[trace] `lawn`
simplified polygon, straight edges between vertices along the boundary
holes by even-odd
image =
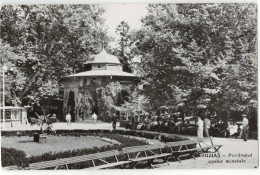
[[[87,148],[100,147],[107,145],[112,145],[113,143],[111,142],[102,140],[98,138],[85,136],[84,137],[64,136],[60,137],[56,136],[52,136],[47,138],[47,143],[45,143],[42,139],[40,143],[34,142],[33,141],[33,137],[30,137],[27,136],[23,137],[2,137],[1,143],[2,145],[0,146],[7,148],[13,148],[24,151],[27,155],[40,155],[43,153],[49,152],[51,151],[52,153],[56,152],[72,150],[77,149]]]

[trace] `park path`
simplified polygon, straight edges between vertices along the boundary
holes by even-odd
[[[112,124],[110,123],[104,123],[98,122],[97,124],[91,123],[72,123],[69,125],[66,124],[68,123],[53,123],[53,127],[55,130],[60,129],[66,129],[70,130],[77,129],[89,130],[94,129],[107,129],[112,130]],[[40,128],[40,127],[36,125],[32,126],[29,124],[21,124],[19,123],[13,124],[13,128],[9,123],[6,123],[4,129],[2,129],[2,125],[1,124],[1,129],[5,131],[9,131],[16,130],[14,131],[21,130],[39,130]],[[118,128],[123,129],[125,128],[119,128],[119,122],[117,125]]]

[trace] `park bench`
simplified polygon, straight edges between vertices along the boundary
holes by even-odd
[[[46,142],[48,136],[45,134],[40,134],[39,137],[39,142],[42,138],[42,141],[44,138],[46,144],[47,140]]]
[[[213,142],[213,141],[212,137],[207,137],[205,138],[197,138],[196,140],[201,149],[201,151],[206,152],[207,152],[211,149],[215,150],[213,151],[215,152],[219,152],[219,149],[223,146],[221,145],[215,145]]]
[[[195,154],[199,152],[208,152],[210,148],[215,150],[215,152],[219,152],[218,151],[222,145],[214,145],[211,137],[208,138],[198,138],[194,140],[190,140],[184,141],[167,143],[167,146],[170,147],[171,151],[172,151],[172,155],[180,162],[180,156],[182,156],[186,154],[188,154],[195,159],[194,153]],[[194,145],[195,143],[196,147],[198,143],[199,147],[190,148],[187,146],[192,145]],[[177,150],[173,150],[172,147],[178,147]],[[210,141],[211,145],[206,143],[209,141]]]
[[[113,151],[108,151],[80,156],[73,157],[60,159],[47,161],[29,164],[28,170],[39,170],[51,168],[55,168],[56,171],[59,167],[64,166],[69,170],[68,165],[71,164],[82,162],[84,162],[91,161],[93,166],[84,169],[102,169],[114,167],[121,165],[124,165],[131,162],[132,161],[119,161],[117,157],[120,154],[118,150],[111,150]],[[104,160],[103,159],[109,157],[114,157],[116,161],[111,163]],[[4,169],[9,170],[18,170],[18,167],[16,166],[10,166],[8,167],[4,167]],[[98,160],[99,160],[105,163],[105,164],[96,166],[95,161]]]
[[[196,147],[197,143],[197,141],[195,140],[184,140],[186,141],[173,142],[169,142],[165,145],[167,145],[167,147],[169,147],[171,151],[172,157],[175,157],[180,163],[180,156],[182,156],[186,154],[190,154],[190,156],[194,158],[195,160],[195,158],[194,154],[201,149]],[[189,148],[189,146],[193,146],[191,145],[195,145],[195,148]]]
[[[110,168],[122,165],[125,165],[131,162],[132,161],[118,161],[116,162],[110,163],[106,162],[106,164],[96,166],[83,169],[82,170],[88,169],[92,169],[96,170],[99,169],[103,169]]]
[[[167,161],[167,157],[171,155],[171,153],[167,152],[163,153],[162,149],[165,148],[165,145],[144,145],[142,146],[126,147],[122,149],[123,154],[127,154],[128,160],[132,162],[130,164],[131,168],[135,168],[138,162],[147,161],[148,161],[149,166],[153,168],[154,167],[152,163],[154,159],[163,159],[166,163]],[[136,155],[135,157],[131,158],[130,155],[131,153],[135,153]],[[154,149],[159,151],[159,153],[155,153]],[[143,152],[145,156],[140,156],[142,152]],[[152,154],[153,155],[148,155],[148,153]]]
[[[122,165],[125,165],[131,162],[132,161],[127,160],[121,161],[119,161],[118,156],[122,154],[117,150],[113,150],[115,151],[110,151],[98,153],[98,154],[102,157],[98,159],[99,160],[105,163],[106,164],[98,165],[96,166],[94,162],[94,160],[92,160],[93,167],[90,167],[82,169],[82,170],[89,169],[103,169],[110,168]],[[104,155],[108,155],[106,157],[114,157],[116,161],[114,162],[108,162],[102,159],[101,158],[105,158],[104,157]]]
[[[19,170],[18,166],[10,166],[8,167],[3,167],[4,170]]]
[[[66,166],[66,169],[69,169],[67,165],[77,163],[91,161],[94,167],[96,166],[95,164],[95,160],[99,160],[107,164],[111,164],[110,163],[102,159],[105,159],[103,158],[114,157],[118,161],[117,157],[119,153],[118,150],[111,150],[113,151],[108,151],[104,152],[96,153],[80,156],[73,157],[60,159],[42,162],[29,164],[30,170],[38,170],[42,169],[51,168],[55,167],[55,170],[59,168],[61,166]],[[111,166],[111,167],[119,165],[121,162],[119,163],[114,163],[110,165],[107,165],[107,167]]]
[[[41,142],[39,141],[44,139],[46,144],[47,140],[46,142],[48,136],[46,135],[48,134],[44,134],[34,133],[34,138],[33,138],[35,142]]]

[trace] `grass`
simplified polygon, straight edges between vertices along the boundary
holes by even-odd
[[[79,131],[59,131],[59,136],[51,136],[47,138],[47,143],[42,142],[38,143],[32,142],[33,138],[25,135],[31,135],[31,133],[23,132],[22,137],[15,136],[15,133],[4,133],[7,135],[2,137],[2,153],[1,151],[2,166],[9,166],[16,165],[20,166],[25,167],[32,163],[65,158],[85,155],[100,152],[119,149],[123,147],[142,145],[150,144],[147,141],[134,138],[116,133],[104,133],[90,132],[86,133]],[[88,166],[91,166],[91,162],[83,162],[69,165],[70,169],[81,169]],[[122,155],[119,159],[126,160],[126,155]],[[105,158],[108,162],[115,158]],[[26,155],[31,155],[27,158]]]
[[[112,143],[105,141],[102,140],[98,138],[89,137],[85,136],[84,137],[64,136],[60,137],[56,136],[48,137],[47,139],[47,143],[43,140],[42,139],[40,143],[34,142],[33,141],[33,137],[30,137],[27,136],[23,137],[2,137],[1,143],[2,147],[9,148],[15,148],[15,149],[24,151],[26,154],[31,156],[40,155],[44,153],[49,152],[51,151],[52,153],[56,152],[72,150],[79,149],[87,148],[100,147],[108,145],[112,145]]]

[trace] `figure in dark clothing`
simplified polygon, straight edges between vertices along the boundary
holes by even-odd
[[[132,119],[132,129],[135,130],[136,128],[135,129],[136,123],[135,116],[133,116]]]
[[[116,129],[117,119],[116,115],[113,115],[112,120],[112,125],[114,132]]]

